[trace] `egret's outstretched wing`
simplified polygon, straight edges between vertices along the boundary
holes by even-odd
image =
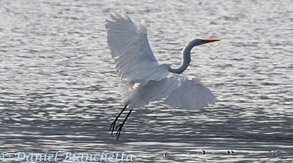
[[[150,81],[145,85],[141,87],[135,87],[137,88],[132,87],[126,90],[130,92],[124,94],[125,99],[129,100],[128,103],[130,108],[136,108],[141,107],[147,104],[152,101],[156,101],[166,97],[165,102],[166,104],[174,107],[178,107],[184,109],[199,109],[215,102],[215,98],[209,89],[204,86],[196,79],[190,80],[182,76],[173,74],[159,81]]]
[[[167,69],[159,65],[153,54],[148,41],[147,36],[147,32],[146,28],[142,23],[138,26],[132,22],[132,20],[128,17],[123,17],[119,15],[115,16],[111,15],[112,20],[107,20],[106,29],[108,30],[108,34],[107,38],[109,47],[111,51],[112,57],[115,61],[116,67],[118,71],[120,76],[124,79],[137,83],[142,83],[142,85],[146,84],[148,81],[153,80],[157,81],[162,79],[166,77],[168,73]]]
[[[212,94],[210,90],[200,83],[198,79],[194,79],[190,80],[176,75],[177,76],[173,76],[179,80],[179,84],[167,97],[165,101],[166,104],[175,107],[177,107],[185,109],[200,109],[200,108],[208,106],[210,104],[214,104],[216,99],[214,95]]]

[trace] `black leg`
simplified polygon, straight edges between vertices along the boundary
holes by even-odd
[[[115,126],[116,122],[125,109],[126,109],[127,105],[125,105],[125,106],[122,110],[116,117],[114,121],[112,123],[109,130],[111,131],[111,135],[112,135],[115,128]]]
[[[123,124],[118,124],[120,125],[116,126],[116,130],[118,128],[116,135],[117,135],[117,140],[118,140],[123,127],[128,118],[132,111],[132,109],[131,109],[126,117],[122,123]]]

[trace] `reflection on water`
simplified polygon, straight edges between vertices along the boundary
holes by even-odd
[[[0,82],[0,152],[48,152],[65,151],[91,153],[107,151],[134,153],[136,162],[168,162],[172,160],[177,162],[212,161],[288,161],[292,159],[293,149],[293,106],[293,76],[291,72],[293,67],[292,44],[292,18],[290,1],[248,1],[242,2],[230,1],[186,2],[173,0],[168,3],[154,1],[145,5],[135,2],[79,1],[70,1],[66,2],[56,0],[48,2],[22,0],[15,3],[5,0],[0,2]],[[122,8],[134,18],[144,17],[148,25],[150,44],[158,60],[162,63],[171,63],[178,66],[181,59],[179,54],[186,42],[194,38],[221,38],[221,42],[196,48],[192,54],[193,62],[184,75],[200,78],[215,94],[218,100],[216,105],[202,110],[188,111],[169,107],[160,102],[154,102],[142,109],[137,109],[130,117],[118,142],[108,131],[110,123],[122,107],[118,88],[119,82],[106,42],[105,20],[111,12]],[[233,150],[234,154],[227,154],[227,150]],[[168,156],[164,158],[164,152],[168,152]],[[204,149],[206,154],[201,153]]]

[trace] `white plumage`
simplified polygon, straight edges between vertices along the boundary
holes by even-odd
[[[124,103],[129,106],[130,109],[141,107],[147,104],[151,101],[159,100],[165,97],[165,103],[171,106],[186,109],[199,109],[215,102],[215,98],[211,91],[200,83],[198,79],[195,78],[191,80],[178,74],[169,72],[171,68],[167,64],[159,65],[152,52],[147,37],[147,30],[144,24],[140,23],[138,26],[127,16],[123,16],[117,15],[111,15],[112,20],[107,20],[106,28],[108,31],[108,44],[111,51],[112,57],[115,61],[116,67],[123,81],[123,87],[122,95]]]

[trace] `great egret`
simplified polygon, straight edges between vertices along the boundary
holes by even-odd
[[[215,98],[209,89],[200,83],[198,79],[194,78],[190,80],[180,74],[189,66],[191,60],[190,55],[191,49],[195,46],[201,45],[207,43],[214,42],[220,40],[208,40],[196,39],[189,42],[183,51],[183,61],[179,68],[172,69],[168,64],[159,64],[155,58],[149,44],[147,36],[147,30],[143,20],[138,26],[127,16],[117,15],[111,15],[111,20],[106,20],[107,37],[110,50],[120,77],[121,77],[123,85],[122,97],[124,102],[124,107],[114,120],[110,127],[111,134],[112,136],[114,130],[117,129],[117,140],[118,140],[122,129],[133,108],[138,108],[147,104],[151,101],[155,101],[164,98],[167,105],[187,109],[198,109],[215,103]],[[130,110],[123,122],[115,127],[117,121],[120,116],[128,106]]]

